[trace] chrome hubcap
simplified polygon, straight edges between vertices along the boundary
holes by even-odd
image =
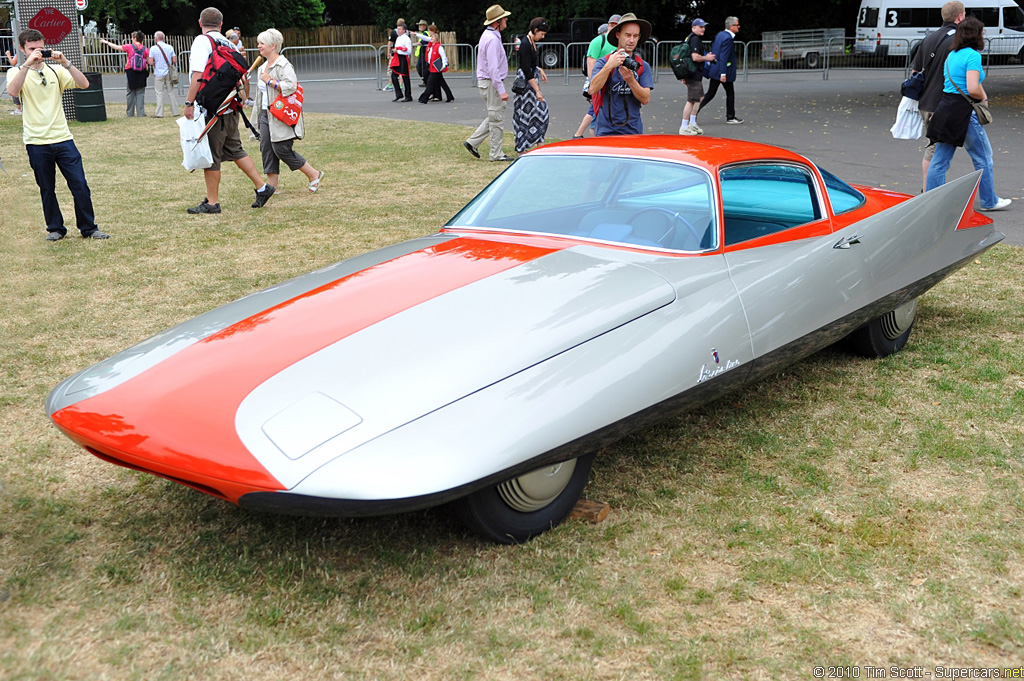
[[[908,330],[912,324],[916,316],[917,298],[904,304],[892,311],[884,315],[880,319],[881,329],[885,337],[889,340],[894,340],[898,338]]]
[[[499,484],[497,490],[503,501],[514,510],[526,513],[536,511],[546,506],[556,499],[569,483],[577,461],[574,459],[536,470]]]

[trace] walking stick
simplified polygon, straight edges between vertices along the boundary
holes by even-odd
[[[200,143],[203,138],[230,105],[231,101],[238,96],[238,89],[236,86],[236,90],[226,98],[216,111],[211,119],[206,125],[201,133],[197,138],[194,148]],[[262,62],[264,57],[258,55],[243,77],[243,79],[247,79]],[[239,84],[241,83],[241,78]]]

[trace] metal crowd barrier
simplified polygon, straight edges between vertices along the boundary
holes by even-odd
[[[985,68],[1003,68],[1024,65],[1024,38],[1005,36],[986,38],[986,50],[983,54]]]
[[[782,61],[765,54],[763,41],[735,42],[737,58],[737,78],[746,83],[751,73],[808,72],[820,71],[826,81],[831,71],[838,69],[887,69],[902,68],[908,75],[911,61],[920,40],[893,39],[860,41],[853,37],[828,39],[819,60],[804,58],[800,61]],[[371,44],[304,47],[285,47],[283,51],[294,65],[301,82],[373,81],[378,89],[385,87],[390,79],[385,46],[377,47]],[[589,42],[542,44],[538,53],[554,66],[544,66],[550,82],[560,78],[565,86],[571,85],[573,78],[583,79],[581,68]],[[1024,62],[1024,38],[998,36],[986,39],[985,68],[1020,67]],[[476,79],[477,45],[459,43],[444,45],[450,64],[446,79]],[[649,41],[643,48],[644,59],[651,65],[656,84],[665,72],[674,80],[669,61],[669,52],[681,41]],[[120,75],[124,69],[125,55],[119,52],[83,53],[85,70]],[[177,92],[183,96],[188,89],[187,50],[179,55],[179,64],[184,67]],[[513,77],[519,64],[514,43],[505,43],[504,47],[509,61],[509,74]],[[246,55],[250,62],[259,54],[256,49],[247,49]],[[705,50],[710,50],[711,41],[704,41]],[[107,91],[124,87],[119,83]]]

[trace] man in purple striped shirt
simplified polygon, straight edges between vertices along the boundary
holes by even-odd
[[[502,82],[507,75],[508,67],[500,32],[507,26],[507,18],[511,13],[505,10],[499,5],[493,5],[487,9],[485,23],[486,28],[480,39],[478,49],[477,85],[486,105],[487,115],[470,138],[464,142],[464,146],[475,158],[481,158],[477,148],[490,136],[490,147],[489,160],[494,161],[509,161],[514,160],[505,154],[502,149],[504,120],[507,103],[509,96]]]

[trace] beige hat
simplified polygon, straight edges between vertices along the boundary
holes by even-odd
[[[651,36],[652,30],[651,24],[645,20],[639,19],[632,13],[628,13],[622,15],[616,27],[608,31],[607,41],[614,46],[618,47],[618,35],[620,30],[628,23],[638,23],[640,30],[640,37],[638,43],[638,47],[643,46]]]
[[[428,26],[428,22],[425,20],[422,19],[418,21],[418,26]]]
[[[511,15],[511,12],[506,11],[499,5],[491,5],[486,12],[486,19],[483,24],[487,26],[503,18]]]

